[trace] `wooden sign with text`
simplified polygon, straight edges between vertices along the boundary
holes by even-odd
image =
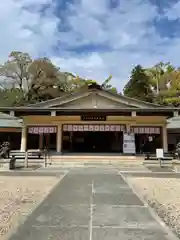
[[[106,121],[106,116],[81,116],[81,121]]]

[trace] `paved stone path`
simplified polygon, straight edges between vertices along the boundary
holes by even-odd
[[[149,240],[162,240],[175,239],[169,235],[157,220],[150,214],[149,209],[133,192],[115,167],[109,166],[89,167],[87,166],[83,168],[72,168],[59,183],[51,193],[37,209],[31,214],[27,220],[9,240],[18,240],[22,239],[29,240],[110,240],[140,240],[144,239]]]

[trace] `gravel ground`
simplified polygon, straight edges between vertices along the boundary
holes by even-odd
[[[21,224],[23,223],[26,218],[37,206],[48,194],[52,188],[59,180],[59,178],[51,177],[12,177],[0,176],[0,240],[7,240],[10,236],[17,228]]]
[[[150,206],[154,208],[158,214],[164,221],[177,235],[180,239],[180,179],[154,178],[136,178],[130,177],[126,179],[132,184],[132,185],[137,192],[139,194],[144,197],[144,199],[148,202]]]

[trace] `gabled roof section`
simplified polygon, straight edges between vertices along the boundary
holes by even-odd
[[[46,101],[41,102],[36,104],[32,104],[27,107],[40,108],[59,108],[70,109],[68,108],[76,109],[85,108],[89,109],[96,108],[102,109],[109,108],[107,109],[136,108],[156,108],[161,107],[162,109],[162,106],[155,104],[150,103],[127,97],[122,95],[112,93],[108,91],[103,90],[98,87],[99,88],[92,88],[92,87],[85,91],[81,91],[69,94],[66,94],[60,97]]]

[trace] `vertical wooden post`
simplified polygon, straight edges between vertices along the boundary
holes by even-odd
[[[162,132],[163,146],[164,153],[168,152],[168,146],[167,133],[167,129],[166,125],[162,127]]]
[[[61,153],[62,149],[62,126],[60,123],[57,128],[57,147],[56,148],[57,152]]]
[[[28,151],[26,151],[25,154],[25,168],[28,168]]]
[[[39,148],[40,150],[43,149],[43,134],[40,134],[39,137]]]
[[[24,126],[22,127],[21,140],[21,151],[24,152],[26,151],[27,145],[27,130],[26,126]]]
[[[47,164],[47,149],[45,149],[44,154],[44,165],[46,168]]]
[[[71,130],[70,135],[70,151],[72,151],[72,142],[73,136],[73,132]]]

